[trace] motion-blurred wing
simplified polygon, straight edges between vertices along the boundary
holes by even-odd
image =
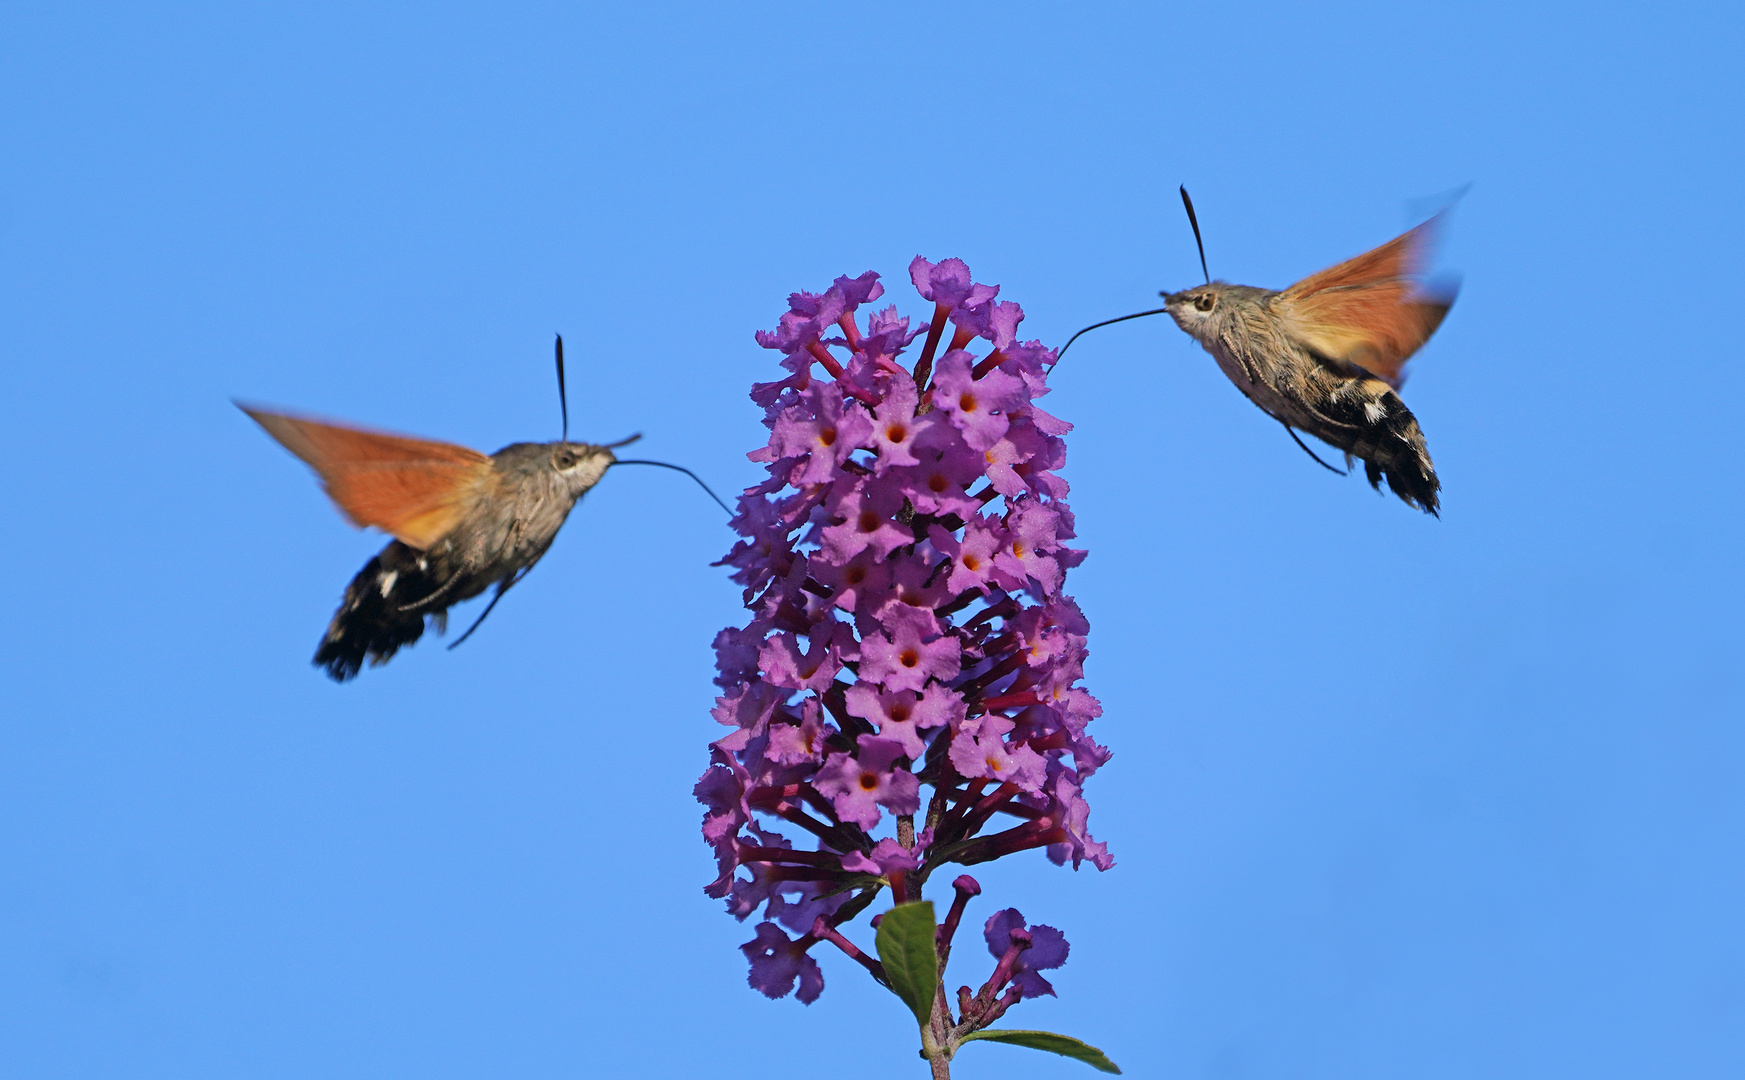
[[[1275,299],[1291,332],[1314,351],[1334,363],[1356,365],[1399,388],[1403,381],[1400,369],[1437,328],[1456,297],[1453,289],[1425,290],[1419,279],[1440,221],[1440,215],[1377,248],[1299,281]]]
[[[354,525],[377,527],[415,548],[428,549],[459,522],[470,505],[492,480],[491,458],[470,449],[447,443],[396,436],[239,406],[282,445],[317,471],[329,496]]]

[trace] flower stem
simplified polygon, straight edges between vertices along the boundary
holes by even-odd
[[[916,365],[914,372],[914,381],[918,390],[925,393],[929,386],[935,354],[946,324],[947,318],[951,309],[945,303],[936,301],[935,309],[921,356]]]
[[[821,363],[833,378],[840,379],[844,373],[844,368],[828,351],[822,343],[814,342],[808,348],[809,353]]]

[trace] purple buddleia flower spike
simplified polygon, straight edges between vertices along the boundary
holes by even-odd
[[[1081,685],[1089,624],[1063,587],[1080,561],[1062,468],[1069,425],[1037,407],[1054,352],[1016,337],[1024,311],[975,281],[963,261],[915,258],[909,278],[933,310],[923,321],[871,305],[885,293],[876,273],[839,278],[821,293],[795,292],[774,330],[757,334],[758,343],[779,353],[785,377],[754,387],[769,436],[750,456],[769,478],[742,494],[732,525],[741,538],[722,561],[744,592],[747,621],[718,635],[715,720],[726,727],[695,790],[719,873],[705,890],[740,920],[758,916],[754,939],[744,945],[754,989],[811,1002],[823,989],[823,972],[809,950],[822,941],[890,986],[870,942],[854,943],[842,932],[884,892],[891,901],[919,900],[937,870],[1023,853],[1107,869],[1113,860],[1088,831],[1084,785],[1110,758],[1086,732],[1101,706]],[[1007,908],[986,921],[985,936],[997,963],[979,992],[963,988],[947,1041],[986,1025],[1019,1000],[1055,992],[1041,973],[1066,961],[1066,939]],[[978,884],[961,875],[936,947],[942,960]],[[921,356],[905,355],[923,333]]]

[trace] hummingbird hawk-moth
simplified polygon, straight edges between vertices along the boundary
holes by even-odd
[[[1213,356],[1224,374],[1261,410],[1280,422],[1309,455],[1321,461],[1295,434],[1302,430],[1345,452],[1347,464],[1361,458],[1370,485],[1379,490],[1382,479],[1403,502],[1437,516],[1440,486],[1418,422],[1399,396],[1405,363],[1437,329],[1456,297],[1454,288],[1426,286],[1421,277],[1441,215],[1380,246],[1277,291],[1210,280],[1193,206],[1184,187],[1180,192],[1196,238],[1207,284],[1162,294],[1165,307],[1089,326],[1166,313]]]
[[[619,459],[612,451],[637,440],[639,434],[606,446],[567,441],[567,400],[564,404],[564,436],[555,443],[514,443],[490,455],[449,443],[384,433],[237,404],[283,446],[314,469],[337,508],[357,527],[374,526],[394,537],[350,582],[312,661],[337,682],[354,678],[366,661],[379,665],[422,637],[427,619],[441,631],[449,608],[494,586],[496,591],[480,617],[450,648],[466,640],[505,593],[537,565],[577,502],[616,464],[649,464],[696,474],[665,462]],[[556,345],[560,400],[563,396],[562,337]]]

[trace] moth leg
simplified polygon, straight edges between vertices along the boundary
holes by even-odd
[[[523,578],[532,567],[528,567],[518,571],[498,584],[496,591],[484,610],[471,626],[458,638],[446,647],[451,651],[459,646],[476,631],[506,592]]]
[[[1251,385],[1258,386],[1264,385],[1258,370],[1250,361],[1248,357],[1243,351],[1233,350],[1233,354],[1238,361]]]
[[[442,585],[429,595],[413,602],[399,606],[398,611],[405,613],[414,613],[427,609],[438,602],[459,583],[463,575],[458,573],[451,575]]]
[[[1315,461],[1329,471],[1341,476],[1349,476],[1348,471],[1343,471],[1328,464],[1301,440],[1292,426],[1281,419],[1281,424],[1299,447]]]

